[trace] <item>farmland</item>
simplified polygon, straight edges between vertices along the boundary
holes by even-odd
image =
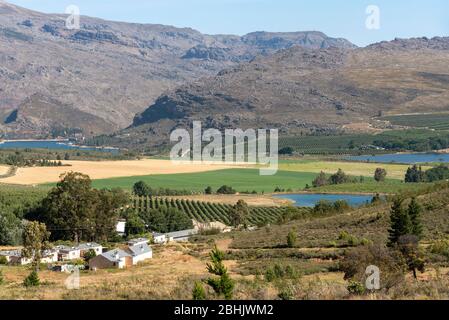
[[[42,184],[59,181],[60,175],[69,171],[80,172],[88,175],[93,179],[101,179],[117,177],[126,177],[151,174],[164,174],[187,173],[200,172],[223,169],[233,167],[221,164],[203,164],[199,165],[194,163],[188,164],[174,164],[168,160],[164,160],[142,159],[143,160],[106,161],[63,161],[64,167],[22,167],[18,169],[15,175],[4,179],[0,179],[0,183],[28,185]]]
[[[315,173],[299,172],[279,171],[273,176],[259,176],[259,169],[227,169],[223,170],[197,173],[139,176],[97,180],[93,181],[94,188],[121,188],[130,190],[135,182],[142,180],[155,188],[160,187],[178,190],[184,190],[184,189],[201,192],[209,185],[215,190],[224,185],[229,185],[239,192],[250,192],[255,191],[269,193],[273,192],[276,187],[285,189],[300,190],[312,182],[316,175]]]
[[[348,155],[369,154],[384,153],[388,150],[403,151],[433,151],[432,144],[428,142],[440,139],[447,141],[449,135],[448,131],[438,131],[421,128],[416,129],[400,130],[388,130],[375,134],[350,134],[328,135],[297,136],[295,137],[281,137],[279,143],[279,148],[290,147],[298,153],[313,155],[338,156]],[[380,144],[384,147],[389,141],[392,145],[388,146],[387,150],[377,150],[371,147]],[[399,141],[400,145],[396,146]]]
[[[405,165],[389,164],[362,163],[358,163],[339,161],[321,161],[317,160],[313,161],[296,161],[284,161],[280,163],[280,170],[300,172],[311,172],[318,173],[322,171],[328,174],[335,173],[338,169],[342,169],[346,173],[353,176],[359,176],[372,177],[377,167],[381,167],[386,170],[389,178],[402,180],[409,166]]]
[[[398,115],[386,116],[379,119],[386,120],[395,125],[407,126],[408,127],[427,128],[437,130],[449,130],[449,116],[448,112],[443,114],[418,114],[402,115]]]
[[[185,213],[190,218],[200,222],[208,222],[219,221],[227,225],[230,225],[229,216],[229,211],[231,210],[232,206],[228,204],[220,204],[207,202],[179,199],[156,198],[140,197],[133,197],[132,202],[132,207],[138,212],[147,211],[151,209],[157,209],[162,206],[175,208]],[[285,207],[251,207],[248,222],[255,224],[263,223],[263,224],[276,222],[285,210]]]

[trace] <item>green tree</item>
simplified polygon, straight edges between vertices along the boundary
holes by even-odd
[[[133,194],[137,195],[138,196],[146,196],[150,195],[151,191],[151,189],[146,182],[142,181],[139,181],[135,183],[133,187]]]
[[[224,253],[216,247],[211,251],[210,255],[211,263],[207,263],[207,271],[213,275],[217,276],[219,277],[212,277],[207,279],[207,282],[214,290],[219,296],[223,295],[225,299],[229,300],[233,298],[234,282],[230,277],[226,268],[223,263],[224,257]]]
[[[125,232],[127,236],[140,235],[144,234],[146,231],[146,227],[144,222],[136,213],[132,213],[132,214],[128,216],[126,223],[125,230]]]
[[[408,214],[410,218],[411,226],[411,234],[414,235],[420,239],[422,238],[423,228],[420,217],[422,210],[421,206],[420,206],[415,197],[413,197],[408,207]]]
[[[205,194],[207,195],[211,195],[213,192],[212,188],[213,187],[209,186],[205,189]]]
[[[325,173],[322,170],[319,175],[314,179],[312,183],[313,187],[317,188],[320,187],[330,184],[329,183]]]
[[[345,173],[342,169],[338,169],[338,171],[334,174],[330,176],[329,180],[330,184],[334,185],[347,183],[349,180],[348,176]]]
[[[225,185],[221,186],[217,191],[217,194],[236,194],[236,192],[232,187]]]
[[[105,242],[115,234],[116,230],[116,226],[120,215],[118,210],[126,205],[130,201],[128,196],[122,189],[115,189],[111,190],[92,190],[95,196],[96,201],[93,205],[95,206],[95,213],[92,218],[94,221],[94,226],[93,233],[90,235],[91,239],[99,240]]]
[[[92,258],[93,258],[97,256],[96,252],[94,251],[96,250],[91,249],[90,250],[84,253],[83,258],[87,264]]]
[[[47,197],[43,200],[42,215],[39,220],[44,222],[52,229],[58,230],[54,234],[57,238],[67,240],[73,240],[77,243],[84,238],[90,238],[92,232],[95,228],[95,222],[96,208],[95,204],[96,200],[96,195],[92,191],[90,178],[86,175],[80,173],[70,172],[61,176],[61,180],[56,187],[51,190]]]
[[[412,227],[410,219],[408,212],[404,210],[402,204],[403,200],[399,198],[396,198],[393,203],[392,207],[390,211],[390,229],[388,230],[389,234],[389,241],[388,245],[391,246],[396,245],[400,237],[411,233]]]
[[[418,165],[414,165],[410,168],[408,168],[405,177],[405,182],[408,183],[416,183],[423,182],[427,179],[425,179],[425,174],[422,170],[422,168],[417,166]]]
[[[37,222],[28,222],[24,224],[23,239],[22,238],[23,245],[22,256],[26,258],[32,259],[32,264],[36,272],[39,268],[39,265],[44,251],[51,249],[51,245],[48,241],[50,236],[50,232],[48,232],[45,224]]]
[[[79,173],[71,172],[61,176],[61,180],[56,187],[51,190],[38,209],[27,216],[28,220],[37,220],[45,223],[52,231],[52,240],[72,240],[77,243],[82,240],[89,241],[106,241],[108,237],[112,237],[115,233],[115,228],[119,216],[118,209],[122,208],[128,201],[128,196],[123,191],[116,189],[111,191],[105,190],[98,191],[92,188],[90,178],[86,175]]]
[[[375,171],[374,176],[375,181],[380,182],[384,182],[387,175],[387,171],[385,169],[381,168],[377,168]]]
[[[32,287],[39,286],[40,284],[40,280],[38,274],[34,269],[28,276],[24,279],[23,284],[25,287]]]
[[[293,231],[295,230],[292,230],[288,233],[287,238],[287,246],[290,248],[294,248],[296,243],[297,237],[296,232]]]
[[[194,286],[193,290],[192,291],[192,299],[195,300],[206,300],[206,293],[202,283],[197,281]]]
[[[250,211],[248,206],[244,200],[238,200],[238,202],[231,208],[229,213],[229,217],[234,227],[238,227],[243,224],[246,224],[247,218],[249,217]]]
[[[3,210],[3,212],[0,212],[0,245],[16,245],[20,243],[22,230],[22,224],[20,219],[16,217],[17,216],[6,208],[2,208],[0,203],[0,210]]]

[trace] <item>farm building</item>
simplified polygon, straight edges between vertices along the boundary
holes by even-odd
[[[124,235],[125,233],[126,225],[126,221],[125,219],[122,219],[118,220],[116,227],[116,232],[120,235]]]
[[[119,249],[115,249],[101,254],[93,258],[89,262],[89,268],[93,270],[100,269],[110,269],[115,268],[122,269],[133,265],[133,260],[131,255],[123,250]]]
[[[120,269],[136,265],[140,262],[149,259],[151,259],[153,255],[152,248],[148,245],[149,239],[145,238],[140,238],[138,239],[132,239],[127,242],[127,247],[123,249],[115,249],[99,255],[93,258],[89,262],[89,267],[94,270],[97,269],[118,268]]]
[[[0,252],[0,256],[4,256],[9,264],[16,265],[27,265],[31,263],[33,259],[23,257],[22,254],[21,250],[11,250],[9,251],[2,251]],[[46,250],[48,251],[44,251],[41,259],[41,263],[52,263],[57,261],[58,259],[58,255],[57,251],[53,250]]]
[[[198,229],[188,229],[190,230],[185,230],[167,233],[163,234],[164,233],[153,233],[153,239],[154,243],[159,244],[164,244],[170,242],[179,242],[188,241],[189,238],[193,235],[198,234]]]
[[[81,254],[80,249],[76,247],[72,247],[61,245],[60,246],[56,246],[55,248],[58,252],[58,258],[60,261],[69,260],[79,259],[81,258]]]
[[[152,232],[153,238],[153,242],[156,244],[163,244],[167,243],[167,238],[165,234],[159,233],[154,232],[153,234]]]
[[[130,246],[126,249],[125,250],[130,253],[132,257],[132,261],[133,265],[135,265],[142,261],[153,258],[152,257],[152,248],[146,243],[143,243],[132,246]]]
[[[82,244],[81,244],[77,247],[80,251],[80,256],[83,257],[85,253],[90,252],[88,251],[93,250],[96,254],[97,255],[101,254],[103,250],[103,248],[100,244],[96,243],[84,243]]]

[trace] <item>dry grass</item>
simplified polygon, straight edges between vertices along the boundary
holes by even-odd
[[[339,169],[341,169],[346,173],[353,176],[366,176],[373,177],[376,169],[380,167],[386,169],[388,178],[403,180],[406,172],[409,166],[408,165],[390,164],[362,163],[358,163],[339,161],[332,162],[326,161],[303,161],[305,162],[289,163],[284,163],[280,164],[280,170],[303,172],[311,172],[318,173],[322,171],[329,174],[334,173]]]
[[[93,179],[103,179],[121,177],[141,176],[145,175],[162,174],[193,173],[219,170],[236,167],[234,166],[219,164],[203,164],[191,163],[175,164],[168,160],[162,160],[144,159],[142,160],[110,161],[64,161],[63,164],[71,166],[55,167],[37,167],[19,168],[15,176],[3,179],[0,179],[0,183],[27,185],[50,183],[59,181],[60,174],[70,171],[80,172],[88,175]],[[0,167],[0,172],[3,167]]]

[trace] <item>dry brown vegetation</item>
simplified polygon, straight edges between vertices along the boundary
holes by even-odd
[[[89,175],[91,179],[101,179],[119,177],[142,176],[142,175],[161,174],[191,173],[211,171],[235,167],[235,166],[219,164],[200,164],[195,163],[179,164],[174,164],[168,160],[141,159],[141,160],[107,161],[63,161],[63,164],[69,166],[57,167],[33,167],[19,168],[14,176],[4,179],[0,179],[0,183],[28,185],[55,182],[60,181],[60,175],[69,171],[79,172]]]

